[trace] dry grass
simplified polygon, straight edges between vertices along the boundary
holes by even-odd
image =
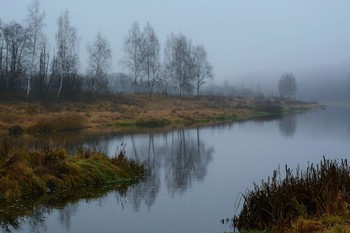
[[[304,172],[297,169],[295,174],[286,165],[284,179],[277,178],[281,176],[279,170],[274,171],[272,177],[270,177],[259,186],[256,184],[254,190],[248,192],[244,196],[244,202],[242,210],[238,218],[237,227],[241,229],[272,229],[276,232],[286,232],[289,228],[293,232],[323,232],[324,229],[330,230],[338,224],[348,230],[350,229],[347,225],[350,218],[349,206],[350,200],[350,168],[346,160],[326,160],[325,158],[318,164],[310,164]]]
[[[169,96],[155,95],[152,102],[144,95],[121,96],[111,96],[107,99],[98,100],[87,103],[79,102],[47,103],[13,102],[0,102],[0,133],[7,133],[8,128],[14,125],[19,125],[26,131],[37,128],[44,123],[47,125],[54,125],[49,131],[65,130],[63,124],[57,122],[62,116],[70,118],[63,123],[77,122],[74,116],[79,116],[84,124],[77,127],[68,127],[68,129],[78,129],[83,127],[87,129],[100,129],[113,127],[114,131],[125,130],[125,126],[135,126],[135,122],[145,120],[154,119],[167,121],[172,127],[181,126],[185,124],[196,124],[212,122],[216,122],[224,120],[242,120],[257,117],[253,114],[257,111],[269,111],[268,106],[277,104],[274,102],[264,102],[268,105],[263,108],[262,103],[250,98],[207,97],[191,97],[181,98]],[[284,108],[289,107],[286,103],[283,103]],[[54,126],[59,123],[62,126]],[[306,107],[311,107],[308,103]]]
[[[27,131],[31,133],[49,133],[66,131],[70,131],[79,130],[84,128],[84,119],[80,114],[74,113],[64,113],[62,114],[58,114],[57,116],[53,116],[49,118],[44,118],[40,119],[33,125],[29,127]]]

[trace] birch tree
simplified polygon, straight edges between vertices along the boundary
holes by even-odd
[[[28,27],[28,47],[30,59],[29,65],[28,69],[29,73],[27,76],[27,83],[26,98],[28,99],[31,89],[31,80],[33,76],[39,72],[40,66],[40,58],[42,51],[39,51],[42,43],[46,43],[44,37],[44,33],[43,33],[45,13],[40,11],[40,4],[38,0],[34,0],[30,6],[29,4],[28,11],[27,21]]]
[[[69,18],[69,14],[66,10],[59,18],[57,23],[58,25],[58,32],[56,35],[56,39],[57,53],[56,57],[57,61],[57,73],[59,76],[59,85],[56,99],[59,100],[63,86],[64,80],[66,78],[73,78],[77,75],[79,59],[78,54],[78,43],[77,30],[70,25]]]
[[[5,43],[3,33],[3,24],[1,18],[0,21],[0,92],[5,85],[4,78],[4,68],[3,70],[4,65],[3,60],[4,62],[4,49]]]
[[[194,55],[194,70],[193,72],[194,76],[194,80],[196,88],[196,94],[198,97],[200,87],[201,87],[209,81],[213,79],[214,75],[213,74],[213,69],[207,59],[207,53],[205,49],[202,45],[199,45],[194,48],[193,57]]]
[[[91,46],[88,46],[89,58],[89,64],[88,73],[90,76],[88,79],[88,88],[94,95],[98,92],[102,90],[106,90],[108,85],[107,73],[111,66],[111,60],[112,58],[110,45],[107,40],[103,37],[101,33],[98,33],[94,42]]]
[[[157,81],[159,80],[160,76],[161,69],[160,58],[160,44],[155,32],[151,25],[148,22],[143,33],[143,41],[142,45],[143,59],[143,63],[142,67],[144,72],[147,79],[147,84],[149,95],[150,100],[151,100],[154,92],[154,88]]]
[[[193,88],[192,84],[193,78],[193,71],[194,63],[192,53],[193,53],[191,41],[187,37],[182,34],[177,35],[171,34],[168,38],[166,44],[164,52],[164,71],[166,75],[168,80],[171,80],[171,84],[175,85],[178,92],[179,96],[181,96],[185,93],[189,94]]]
[[[121,63],[126,70],[133,81],[134,93],[135,93],[136,86],[139,79],[142,71],[143,59],[142,43],[143,39],[142,34],[140,30],[138,22],[134,22],[131,27],[131,28],[128,33],[124,40],[124,57],[121,62]]]
[[[24,74],[26,67],[25,63],[27,43],[27,29],[20,24],[14,21],[9,23],[2,26],[2,34],[4,41],[3,45],[5,48],[3,49],[4,53],[3,57],[4,59],[4,66],[2,67],[4,74],[5,89],[12,91],[15,90],[19,90],[21,87],[21,79]]]

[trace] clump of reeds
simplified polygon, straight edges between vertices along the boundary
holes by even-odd
[[[336,216],[344,214],[350,201],[350,169],[346,159],[338,160],[329,160],[324,158],[319,164],[309,164],[305,171],[298,169],[293,173],[291,169],[285,166],[285,176],[282,180],[280,170],[274,170],[272,177],[270,177],[259,186],[254,183],[254,189],[245,194],[243,207],[235,223],[238,229],[269,229],[275,232],[285,232],[287,228],[291,226],[291,222],[296,220],[301,217],[303,218],[328,215]]]
[[[31,149],[27,147],[15,145],[9,138],[0,139],[0,199],[8,200],[14,197],[28,195],[40,194],[53,191],[90,184],[117,182],[128,182],[140,177],[144,174],[144,166],[135,161],[130,160],[123,156],[110,157],[97,151],[93,151],[82,148],[73,154],[68,153],[67,149],[61,146],[55,146],[51,144],[43,145],[39,148]]]
[[[79,130],[84,128],[84,120],[82,116],[78,114],[74,113],[65,113],[57,116],[41,119],[35,124],[28,129],[29,132],[38,133],[49,133],[67,131]]]

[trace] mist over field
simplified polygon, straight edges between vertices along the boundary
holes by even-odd
[[[96,2],[79,0],[73,1],[40,1],[41,8],[45,13],[45,29],[48,38],[51,54],[55,49],[55,34],[57,30],[57,19],[65,10],[69,11],[72,26],[76,27],[79,40],[80,71],[84,73],[88,66],[88,53],[86,49],[98,32],[102,33],[110,43],[112,54],[111,73],[124,72],[120,62],[123,56],[123,42],[131,24],[136,20],[143,28],[148,21],[153,27],[158,36],[163,52],[166,40],[170,33],[184,33],[194,44],[203,45],[207,50],[209,62],[213,65],[213,70],[215,75],[214,84],[220,85],[227,81],[233,85],[254,88],[259,84],[266,94],[276,91],[277,83],[282,74],[286,72],[291,72],[295,75],[298,85],[297,97],[302,98],[320,100],[334,100],[347,99],[349,95],[338,89],[349,84],[350,62],[350,32],[347,28],[347,24],[350,20],[350,16],[347,11],[350,6],[350,2],[344,1],[295,1],[291,2],[271,1],[222,1],[218,2],[208,1],[115,1],[105,0]],[[0,17],[3,22],[9,22],[15,20],[20,23],[24,21],[28,4],[32,1],[28,0],[21,1],[1,0]],[[334,90],[338,90],[339,97],[334,95]]]
[[[257,232],[350,232],[349,217],[350,168],[348,164],[350,131],[350,1],[338,0],[233,0],[94,0],[0,0],[0,229],[4,232],[146,232],[160,233],[171,232],[194,233],[231,232],[250,230]]]

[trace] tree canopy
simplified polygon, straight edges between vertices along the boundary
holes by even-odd
[[[279,81],[278,88],[279,93],[280,97],[293,98],[295,98],[295,96],[297,89],[297,85],[296,80],[293,74],[294,73],[284,73],[281,77]]]

